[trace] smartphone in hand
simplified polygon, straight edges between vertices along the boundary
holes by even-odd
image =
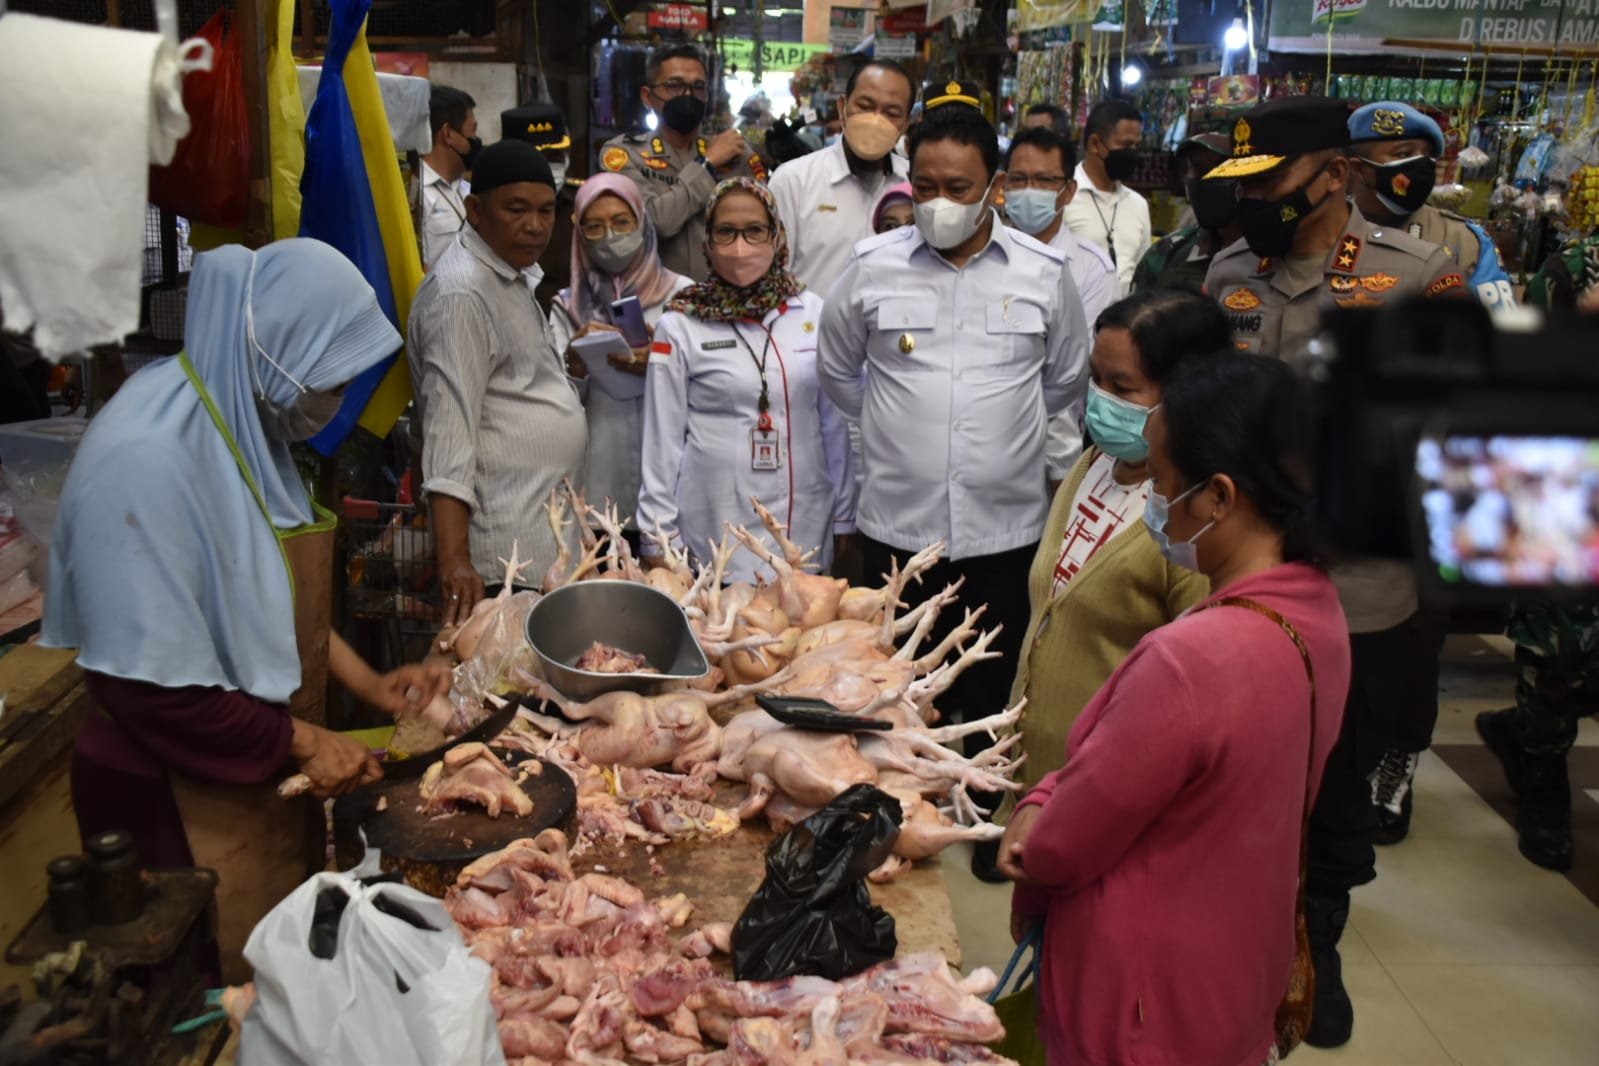
[[[632,348],[640,348],[648,345],[650,337],[644,319],[642,306],[635,295],[611,303],[612,321],[622,333],[623,337]]]

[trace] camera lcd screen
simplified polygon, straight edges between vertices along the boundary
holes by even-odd
[[[1416,467],[1429,556],[1439,580],[1448,585],[1514,588],[1599,586],[1599,440],[1582,437],[1451,435],[1438,439],[1423,439],[1418,446]]]

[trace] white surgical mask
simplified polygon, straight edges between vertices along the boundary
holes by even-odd
[[[290,442],[308,440],[322,431],[337,415],[343,403],[342,395],[313,391],[293,376],[268,354],[257,340],[253,316],[253,285],[258,259],[253,257],[247,282],[245,311],[247,340],[256,353],[297,388],[297,396],[287,405],[278,404],[269,398],[260,377],[260,369],[255,359],[247,359],[253,381],[257,409],[265,433],[277,439]]]
[[[1170,501],[1151,488],[1143,515],[1144,523],[1162,556],[1175,565],[1193,571],[1199,572],[1196,541],[1215,526],[1214,519],[1185,541],[1173,544],[1166,530],[1170,509],[1203,487],[1208,482],[1200,482]]]
[[[1005,198],[1005,213],[1016,228],[1029,235],[1037,235],[1047,229],[1059,214],[1057,203],[1059,193],[1047,190],[1027,188],[1007,192]]]
[[[598,240],[583,238],[587,246],[590,258],[599,269],[609,274],[616,275],[624,273],[637,257],[645,242],[645,236],[642,229],[623,234],[610,234]]]
[[[959,246],[974,234],[989,211],[987,196],[993,181],[975,203],[960,203],[941,196],[927,202],[914,204],[914,210],[916,225],[926,243],[939,251]]]

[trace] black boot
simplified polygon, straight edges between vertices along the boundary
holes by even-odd
[[[1568,871],[1573,864],[1573,845],[1571,815],[1571,796],[1565,755],[1522,754],[1522,770],[1524,787],[1518,807],[1516,825],[1519,835],[1518,847],[1522,854],[1536,865],[1556,871]]]
[[[1350,897],[1345,893],[1339,896],[1327,897],[1307,896],[1305,902],[1307,928],[1315,977],[1314,1003],[1311,1023],[1304,1042],[1316,1048],[1338,1048],[1350,1041],[1354,1020],[1352,1003],[1343,984],[1340,958],[1337,947],[1348,918]]]
[[[1517,801],[1516,825],[1520,852],[1536,865],[1558,871],[1570,870],[1573,860],[1570,788],[1565,754],[1529,754],[1517,742],[1510,727],[1511,710],[1479,713],[1475,721],[1479,734],[1504,767],[1508,784]]]

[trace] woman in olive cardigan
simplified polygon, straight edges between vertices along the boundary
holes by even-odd
[[[1214,354],[1231,346],[1228,323],[1215,302],[1194,290],[1175,289],[1140,292],[1107,308],[1096,322],[1086,423],[1094,441],[1059,488],[1029,576],[1031,614],[1011,701],[1025,696],[1022,783],[1029,788],[1063,764],[1067,735],[1079,714],[1141,638],[1200,601],[1210,592],[1208,578],[1165,561],[1140,521],[1148,490],[1147,449],[1142,437],[1143,421],[1160,401],[1161,384],[1184,359]]]

